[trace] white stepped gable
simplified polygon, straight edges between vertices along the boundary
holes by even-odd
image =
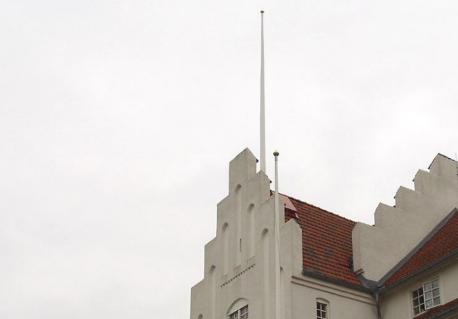
[[[216,237],[205,245],[204,279],[191,289],[191,318],[198,318],[227,319],[231,311],[237,311],[241,300],[248,306],[249,319],[273,319],[275,311],[275,302],[274,241],[274,199],[271,195],[270,181],[264,171],[256,172],[257,160],[249,149],[245,149],[229,163],[229,194],[217,206],[217,226]],[[300,275],[302,270],[301,228],[294,220],[284,223],[284,207],[281,205],[279,217],[280,227],[280,240],[282,249],[280,257],[284,278],[289,278],[293,275]],[[291,300],[290,290],[281,293],[282,308],[285,313],[290,312],[290,307],[283,302]]]
[[[363,274],[365,278],[372,280],[379,280],[417,245],[453,208],[458,207],[458,179],[456,162],[440,154],[435,157],[428,171],[418,170],[414,180],[414,190],[409,189],[401,186],[398,190],[395,197],[395,207],[390,206],[380,203],[375,212],[375,225],[371,226],[363,223],[357,223],[353,231],[353,244],[354,270]]]

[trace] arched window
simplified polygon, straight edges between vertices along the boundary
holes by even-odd
[[[233,303],[228,312],[228,319],[247,319],[249,318],[249,314],[248,309],[249,311],[248,303],[246,299],[238,299],[237,301]]]
[[[326,300],[321,298],[317,298],[316,301],[316,318],[319,319],[329,319],[330,317],[330,309],[329,302]]]

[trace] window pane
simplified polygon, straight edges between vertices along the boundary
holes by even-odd
[[[438,284],[438,280],[434,280],[432,283],[432,287],[434,288],[438,288],[439,287]]]
[[[425,297],[423,293],[423,286],[418,289],[414,291],[412,291],[412,295],[413,309],[415,315],[417,315],[425,311]],[[430,292],[431,296],[432,299],[432,292]],[[432,303],[431,299],[430,300]]]
[[[327,318],[327,304],[319,302],[316,303],[317,315],[317,319],[323,319]]]
[[[248,319],[248,306],[246,306],[242,308],[240,310],[240,319]]]
[[[439,296],[439,289],[435,289],[434,291],[433,289],[433,297],[435,297]]]
[[[440,303],[440,297],[436,297],[438,298],[434,298],[433,302],[434,306],[441,304]]]
[[[425,304],[426,309],[427,309],[431,308],[433,304],[432,301],[433,300],[427,300]]]
[[[231,314],[230,315],[230,319],[238,319],[238,311],[235,312]]]

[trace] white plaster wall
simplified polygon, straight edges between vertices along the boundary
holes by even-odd
[[[329,314],[328,318],[333,319],[376,319],[377,316],[375,304],[373,298],[368,294],[345,288],[307,277],[293,280],[293,319],[316,319],[316,303],[317,299],[325,299],[329,304]]]
[[[401,286],[382,298],[382,311],[383,319],[409,319],[414,317],[411,293],[423,283],[438,278],[439,282],[441,299],[441,303],[444,304],[458,298],[458,261],[455,261],[454,263],[442,269],[421,277],[405,285]]]
[[[395,208],[381,203],[375,211],[375,225],[371,226],[358,222],[353,231],[353,248],[354,270],[361,273],[368,279],[378,281],[417,245],[453,208],[458,207],[458,180],[456,162],[442,155],[437,155],[431,164],[429,173],[419,169],[414,180],[414,191],[404,187],[399,188],[395,197],[396,203]]]

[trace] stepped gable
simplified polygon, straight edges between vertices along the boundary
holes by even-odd
[[[357,288],[362,288],[362,284],[352,269],[352,232],[355,222],[289,196],[288,197],[295,210],[285,205],[285,217],[286,221],[292,218],[296,219],[302,229],[303,253],[303,261],[304,273],[331,281],[337,284],[342,284]]]
[[[458,193],[457,162],[439,153],[429,167],[429,171],[418,170],[414,178],[414,188],[399,187],[396,193],[394,206],[381,203],[377,206],[374,215],[374,225],[369,225],[362,223],[357,223],[353,230],[353,248],[354,270],[363,275],[365,279],[379,282],[409,254],[422,241],[426,234],[430,233],[458,204]]]
[[[385,280],[385,287],[389,287],[405,281],[442,261],[446,261],[449,257],[458,255],[458,210],[454,209],[452,213],[429,234],[398,266],[394,268],[394,273]]]

